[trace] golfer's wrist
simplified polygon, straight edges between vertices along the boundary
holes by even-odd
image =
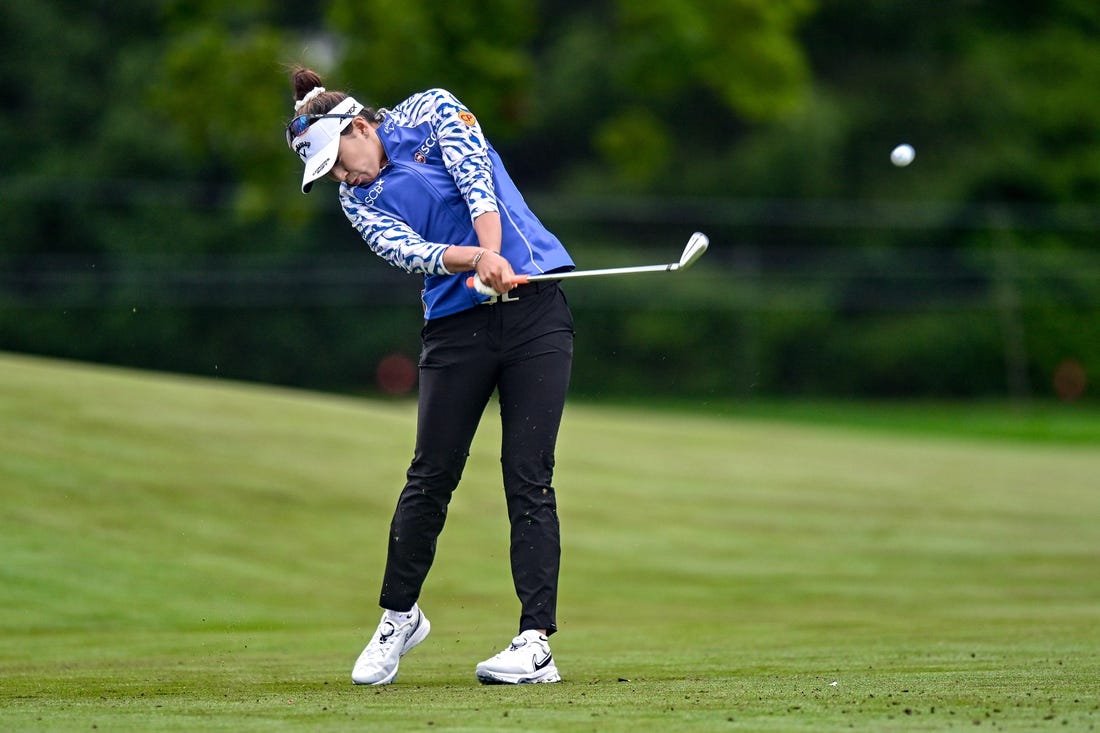
[[[470,264],[470,270],[476,271],[479,263],[483,257],[486,253],[486,249],[478,248],[475,253]]]
[[[480,262],[482,261],[483,257],[490,254],[495,255],[499,253],[491,249],[479,247],[474,255],[470,264],[470,269],[476,271]]]

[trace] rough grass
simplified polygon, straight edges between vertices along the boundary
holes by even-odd
[[[1068,441],[1009,427],[1020,415],[987,407],[978,430],[967,430],[966,409],[898,410],[895,430],[883,408],[846,421],[794,414],[715,415],[571,405],[564,425],[557,481],[565,544],[559,633],[553,641],[563,684],[515,688],[477,686],[472,667],[509,641],[518,611],[510,583],[493,413],[488,414],[449,519],[422,604],[434,623],[432,636],[405,659],[397,684],[381,689],[352,687],[349,667],[378,620],[375,602],[389,516],[411,448],[414,407],[0,355],[0,730],[442,730],[446,731],[929,730],[990,726],[1000,730],[1091,730],[1100,720],[1100,443],[1073,426]]]

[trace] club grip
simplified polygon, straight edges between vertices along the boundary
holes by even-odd
[[[529,282],[527,275],[515,275],[511,281],[516,285],[523,285]],[[471,289],[475,288],[474,276],[469,276],[466,280],[466,286]]]

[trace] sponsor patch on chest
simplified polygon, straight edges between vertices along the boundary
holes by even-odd
[[[438,140],[434,129],[425,140],[421,144],[413,154],[413,158],[416,163],[422,164],[426,162],[433,149],[438,145]]]

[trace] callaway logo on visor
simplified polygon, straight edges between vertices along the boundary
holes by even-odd
[[[331,110],[323,113],[298,115],[289,122],[286,128],[287,144],[300,158],[304,164],[304,172],[302,182],[302,193],[308,192],[314,181],[330,171],[338,158],[341,136],[364,107],[351,97],[346,97]]]

